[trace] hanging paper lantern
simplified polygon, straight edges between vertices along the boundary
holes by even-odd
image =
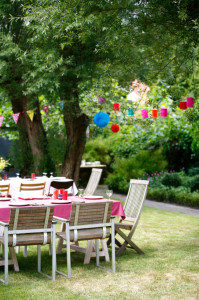
[[[152,109],[151,114],[152,117],[157,117],[158,115],[158,110],[156,109]]]
[[[133,110],[129,108],[127,112],[128,115],[131,116],[133,115]]]
[[[160,116],[163,117],[167,117],[168,112],[167,114],[167,108],[161,108],[160,111]]]
[[[180,109],[187,109],[187,102],[185,101],[180,101]]]
[[[142,119],[148,118],[148,110],[141,110]]]
[[[0,127],[1,127],[4,117],[5,116],[0,116]]]
[[[114,103],[113,105],[113,109],[116,111],[120,110],[119,109],[119,103]]]
[[[187,102],[187,107],[194,107],[194,98],[193,97],[189,97],[188,99],[187,97],[187,101],[186,104]]]
[[[116,133],[117,132],[119,131],[119,125],[115,124],[114,123],[111,127],[112,132]]]
[[[94,118],[94,122],[97,126],[102,127],[103,127],[107,126],[110,120],[110,118],[108,114],[103,112],[99,112],[95,114]]]
[[[105,97],[99,97],[98,99],[98,103],[102,104],[105,103]]]

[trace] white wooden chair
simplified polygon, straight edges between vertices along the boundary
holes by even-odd
[[[99,250],[99,239],[104,239],[110,236],[110,229],[111,227],[112,239],[112,271],[115,272],[115,249],[114,226],[114,219],[111,215],[112,202],[108,202],[90,203],[84,203],[72,204],[70,220],[63,219],[59,218],[55,218],[55,220],[63,222],[66,224],[66,231],[64,232],[57,233],[58,237],[66,241],[67,255],[67,275],[57,270],[56,271],[60,274],[71,278],[71,262],[70,251],[71,247],[70,242],[76,242],[84,240],[95,240],[96,252],[96,263],[98,267],[100,267],[99,260],[100,255]],[[76,251],[82,252],[82,249],[77,249]]]
[[[0,192],[5,192],[6,194],[6,198],[9,194],[10,184],[0,184]]]
[[[102,173],[103,170],[101,169],[96,168],[92,168],[92,171],[87,185],[85,190],[84,195],[89,196],[94,194],[98,186]]]
[[[4,247],[4,280],[0,279],[4,284],[8,284],[8,266],[9,262],[8,258],[8,247],[12,248],[16,246],[31,245],[37,245],[38,265],[38,272],[54,281],[55,280],[56,260],[56,247],[55,243],[56,233],[55,222],[52,223],[54,208],[49,206],[47,207],[31,207],[15,208],[11,208],[10,217],[9,223],[0,222],[0,225],[4,227],[4,231],[3,236],[0,236],[0,242]],[[49,276],[41,272],[41,245],[50,244],[52,239],[52,277]],[[15,265],[18,266],[17,262],[15,260]],[[9,263],[13,264],[13,260]]]
[[[117,257],[121,255],[127,246],[128,247],[132,248],[140,254],[144,253],[132,240],[133,235],[136,229],[141,213],[143,206],[144,201],[146,198],[147,190],[149,182],[150,181],[143,180],[139,180],[131,179],[130,181],[130,185],[129,189],[125,203],[124,208],[125,215],[126,217],[124,221],[120,217],[119,223],[115,223],[115,237],[117,234],[124,239],[123,245],[115,238],[115,242],[119,248],[116,254]],[[127,235],[123,230],[125,230],[129,231]],[[109,245],[111,241],[109,237],[108,244]]]

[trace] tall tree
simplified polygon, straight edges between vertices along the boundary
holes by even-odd
[[[42,123],[37,95],[33,94],[27,95],[23,77],[29,67],[26,57],[26,53],[29,47],[27,41],[28,33],[24,24],[24,20],[23,1],[6,1],[2,0],[0,3],[0,69],[0,75],[1,93],[4,92],[4,101],[6,99],[11,102],[12,108],[14,113],[21,112],[17,125],[20,137],[20,146],[24,152],[31,151],[32,155],[27,156],[33,158],[33,162],[24,156],[24,164],[26,167],[26,172],[28,172],[33,164],[36,172],[40,173],[44,170],[52,169],[51,159],[48,152],[48,147],[46,135]],[[31,121],[25,111],[33,107],[36,108],[33,121]]]

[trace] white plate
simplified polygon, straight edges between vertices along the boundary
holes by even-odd
[[[51,201],[51,203],[56,204],[62,204],[71,203],[71,201],[67,200],[55,200]]]
[[[0,197],[0,201],[10,201],[12,199],[10,198],[4,197]]]
[[[96,196],[92,195],[94,196],[84,196],[85,199],[91,199],[89,200],[99,199],[103,199],[103,196]]]
[[[19,201],[14,201],[10,203],[9,202],[9,206],[24,206],[31,205],[29,203],[24,201],[25,202]]]

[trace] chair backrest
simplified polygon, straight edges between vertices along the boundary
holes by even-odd
[[[10,187],[10,184],[0,184],[0,192],[6,192],[6,196],[8,196]]]
[[[136,227],[141,213],[144,201],[146,198],[147,190],[149,182],[150,181],[142,180],[131,179],[130,181],[130,185],[125,203],[124,207],[125,217],[126,215],[126,220],[132,220],[133,218],[134,223],[134,227]]]
[[[11,208],[9,226],[8,225],[9,243],[10,246],[34,245],[50,244],[51,242],[52,222],[54,207],[47,206],[49,207],[35,207]]]
[[[40,191],[40,194],[43,195],[44,195],[45,188],[45,184],[47,183],[44,182],[40,182],[42,183],[21,183],[20,188],[20,192],[33,192],[35,195],[35,191],[36,192]]]
[[[52,206],[44,206],[42,207],[27,207],[11,208],[9,224],[9,226],[8,230],[20,230],[39,229],[44,229],[51,228],[52,224],[52,220],[54,211],[54,207]]]
[[[100,202],[86,203],[74,203],[72,204],[70,220],[69,226],[75,226],[84,225],[109,223],[110,221],[112,205],[112,202],[110,201],[103,202],[99,201]]]
[[[93,195],[95,192],[99,183],[102,173],[103,170],[101,169],[96,168],[92,168],[92,170],[88,183],[86,187],[85,192],[84,194],[88,196],[91,195]]]

